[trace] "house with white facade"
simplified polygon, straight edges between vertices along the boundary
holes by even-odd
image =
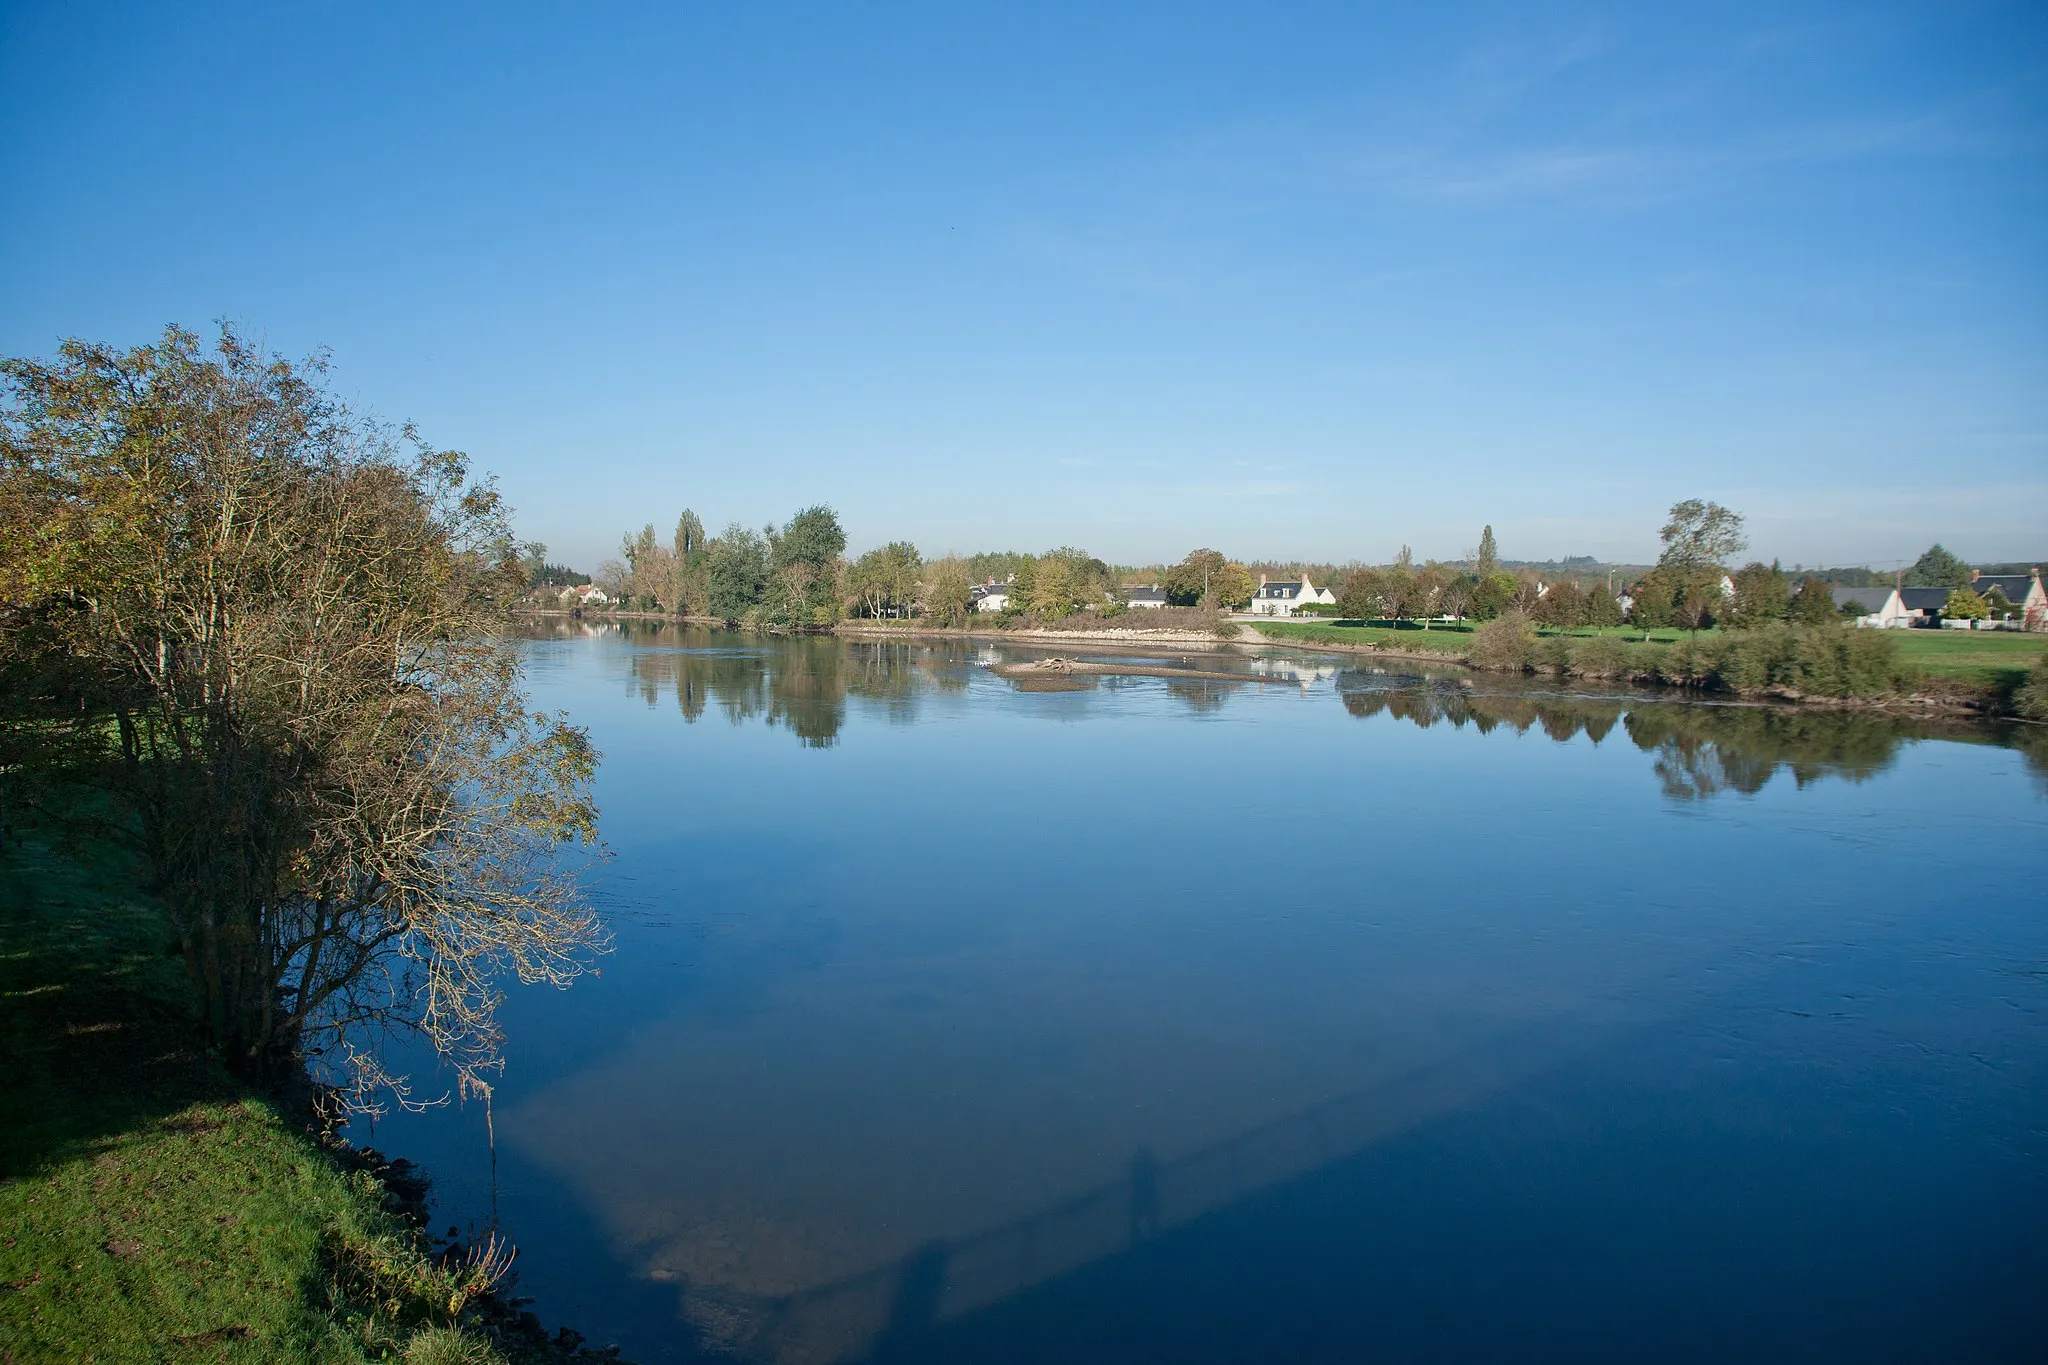
[[[1886,584],[1858,588],[1831,586],[1830,592],[1838,610],[1856,625],[1874,628],[1900,628],[1912,625],[1915,613],[1904,602],[1897,588]],[[1858,614],[1849,617],[1848,612],[1852,605]]]
[[[1128,586],[1122,589],[1122,597],[1125,605],[1130,608],[1146,608],[1151,609],[1162,608],[1168,605],[1167,596],[1163,588],[1156,585]]]
[[[972,609],[978,612],[1000,612],[1008,609],[1010,598],[1010,582],[990,582],[971,589]]]
[[[604,605],[610,601],[608,594],[594,584],[582,584],[564,588],[558,598],[564,607],[572,609],[583,607]]]
[[[1336,598],[1329,589],[1315,587],[1306,574],[1298,581],[1269,580],[1262,574],[1248,609],[1255,615],[1276,616],[1293,616],[1301,607],[1313,604],[1335,606]]]
[[[2028,574],[1987,575],[1972,570],[1970,587],[1981,596],[1987,596],[1995,586],[2011,605],[2013,613],[2024,623],[2024,629],[2035,631],[2048,630],[2048,591],[2044,591],[2040,568],[2035,568]]]

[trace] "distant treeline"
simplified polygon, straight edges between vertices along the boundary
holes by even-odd
[[[729,620],[756,627],[815,628],[848,618],[922,618],[936,624],[961,624],[980,602],[979,587],[1002,584],[998,623],[1061,621],[1083,611],[1107,618],[1123,613],[1131,585],[1159,586],[1170,604],[1222,612],[1248,608],[1261,581],[1311,581],[1335,595],[1334,614],[1360,620],[1491,620],[1516,609],[1547,626],[1754,627],[1781,620],[1818,626],[1841,616],[1829,588],[1886,585],[1894,578],[1859,568],[1785,572],[1777,563],[1723,567],[1745,544],[1741,516],[1710,502],[1691,500],[1673,506],[1661,556],[1654,566],[1604,566],[1591,555],[1536,562],[1502,559],[1491,526],[1483,527],[1476,547],[1460,560],[1416,562],[1405,545],[1388,565],[1241,562],[1205,546],[1172,565],[1118,566],[1072,545],[1034,553],[1006,549],[928,559],[909,541],[894,541],[848,560],[845,533],[832,507],[817,504],[756,530],[734,521],[716,536],[687,508],[666,540],[649,524],[622,542],[619,559],[602,564],[595,579],[613,610]],[[545,545],[523,547],[534,597],[546,601],[592,579],[547,560]],[[1903,577],[1904,583],[1968,589],[1970,567],[1936,544]]]

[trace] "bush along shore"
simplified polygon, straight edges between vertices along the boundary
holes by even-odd
[[[2016,668],[1998,683],[1934,675],[1903,657],[1896,633],[1848,626],[1776,623],[1750,630],[1704,632],[1651,641],[1614,634],[1540,634],[1528,616],[1511,611],[1474,629],[1431,632],[1381,632],[1381,638],[1360,639],[1366,632],[1330,626],[1259,626],[1260,638],[1274,644],[1292,644],[1454,663],[1477,669],[1793,702],[1878,706],[1904,704],[2048,721],[2040,699],[2047,693],[2048,640],[2031,660],[2031,674]]]
[[[258,1362],[402,1361],[422,1365],[616,1360],[616,1351],[588,1349],[574,1332],[547,1333],[513,1293],[512,1250],[490,1235],[437,1238],[428,1233],[425,1176],[413,1165],[337,1141],[312,1119],[308,1086],[294,1094],[260,1090],[234,1078],[206,1046],[164,917],[135,869],[106,851],[63,848],[40,830],[13,828],[0,852],[0,1042],[9,1070],[0,1128],[0,1353],[7,1363],[197,1359]]]
[[[1614,635],[1540,637],[1521,613],[1510,612],[1475,631],[1464,662],[1475,668],[1678,688],[1701,692],[1801,702],[1946,704],[1993,712],[2026,711],[2028,690],[1988,689],[1927,676],[1902,660],[1896,638],[1890,632],[1835,625],[1803,626],[1779,622],[1754,629],[1682,637],[1667,643],[1634,642]]]

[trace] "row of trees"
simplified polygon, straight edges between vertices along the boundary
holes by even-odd
[[[713,538],[687,509],[666,544],[649,525],[623,543],[621,560],[605,564],[599,581],[623,608],[787,626],[821,625],[843,617],[895,618],[918,616],[957,625],[971,612],[975,584],[1005,582],[1010,611],[1056,622],[1083,610],[1121,612],[1128,578],[1154,577],[1171,605],[1228,611],[1248,608],[1259,585],[1249,567],[1209,547],[1194,550],[1176,564],[1134,575],[1072,546],[1034,554],[1006,551],[926,561],[909,541],[890,542],[848,562],[843,556],[846,537],[832,508],[820,505],[801,510],[782,526],[754,531],[735,523]],[[1710,501],[1691,499],[1674,505],[1660,534],[1664,546],[1657,564],[1618,595],[1607,579],[1504,568],[1490,524],[1461,562],[1417,564],[1405,545],[1391,565],[1339,570],[1336,611],[1355,619],[1431,622],[1448,618],[1485,622],[1518,610],[1540,624],[1566,629],[1620,625],[1623,621],[1646,628],[1749,628],[1781,620],[1816,624],[1839,619],[1827,582],[1812,573],[1796,580],[1775,563],[1752,562],[1732,572],[1723,567],[1747,545],[1743,516]],[[1936,544],[1905,578],[1955,588],[1950,616],[1997,615],[2011,604],[1979,598],[1969,587],[1969,568]],[[531,582],[550,585],[582,578],[545,560],[544,546],[529,546],[526,557]]]
[[[800,510],[779,528],[771,524],[757,531],[735,522],[717,536],[707,536],[703,522],[692,509],[683,511],[668,542],[660,541],[651,523],[622,542],[620,559],[604,564],[598,581],[621,608],[800,625],[810,624],[838,601],[845,535],[832,508],[819,505]]]

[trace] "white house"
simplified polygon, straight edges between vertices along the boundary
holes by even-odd
[[[2031,631],[2048,630],[2048,591],[2044,591],[2040,568],[2035,568],[2030,574],[1986,575],[1972,570],[1970,587],[1981,596],[1988,595],[1992,587],[1998,588],[2024,623],[2024,628]]]
[[[1856,625],[1877,628],[1902,628],[1912,624],[1917,612],[1904,601],[1900,588],[1878,585],[1861,588],[1834,586],[1829,589],[1839,611],[1853,603],[1861,612],[1852,619]]]
[[[1162,608],[1168,605],[1165,590],[1155,585],[1125,587],[1122,591],[1125,606],[1132,608]]]
[[[992,581],[972,589],[972,609],[978,612],[998,612],[1008,609],[1010,583]]]
[[[1317,588],[1305,574],[1299,581],[1269,581],[1263,573],[1251,600],[1250,611],[1255,615],[1278,616],[1292,616],[1304,605],[1335,605],[1335,596],[1326,588]]]
[[[559,599],[564,607],[574,608],[607,604],[611,600],[604,591],[593,584],[582,584],[568,587],[562,590]]]

